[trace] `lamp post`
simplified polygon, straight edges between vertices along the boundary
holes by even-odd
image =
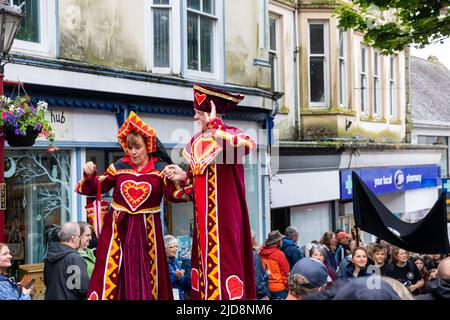
[[[20,26],[23,16],[19,7],[10,5],[9,2],[4,0],[0,5],[0,50],[1,48],[0,57],[0,95],[4,95],[4,67],[7,62],[3,63],[4,58],[7,57],[12,45],[17,32]],[[0,126],[0,242],[5,242],[4,236],[6,201],[6,186],[4,180],[4,130],[3,126]]]

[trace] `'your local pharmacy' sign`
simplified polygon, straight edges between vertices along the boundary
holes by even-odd
[[[419,167],[402,167],[382,168],[349,170],[341,171],[340,176],[340,180],[341,200],[352,199],[352,170],[357,173],[372,192],[379,194],[398,192],[415,189],[434,187],[438,186],[440,182],[440,166],[421,166]]]

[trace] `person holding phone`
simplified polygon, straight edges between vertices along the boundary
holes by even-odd
[[[7,268],[11,267],[11,262],[12,256],[9,249],[7,245],[3,243],[0,243],[0,300],[32,300],[33,285],[33,281],[29,282],[24,288],[15,282],[14,278],[6,278],[3,274]]]

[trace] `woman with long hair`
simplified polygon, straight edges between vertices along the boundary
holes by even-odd
[[[338,264],[335,258],[335,253],[337,242],[335,233],[331,231],[326,231],[323,235],[319,243],[325,246],[325,257],[326,265],[330,266],[334,271],[337,271]]]
[[[413,294],[417,294],[416,290],[422,288],[424,285],[424,281],[422,276],[414,263],[409,260],[410,255],[409,251],[397,247],[393,247],[392,251],[391,264],[391,277],[399,281],[409,289]]]

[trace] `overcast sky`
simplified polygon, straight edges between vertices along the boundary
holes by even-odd
[[[427,56],[433,55],[437,57],[442,64],[444,64],[450,71],[450,38],[447,38],[444,42],[444,44],[437,44],[431,45],[423,49],[416,49],[412,48],[411,50],[411,54],[418,57],[426,59],[429,57]]]

